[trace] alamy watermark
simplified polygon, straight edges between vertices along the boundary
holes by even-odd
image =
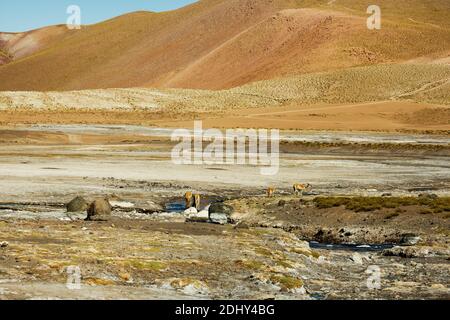
[[[366,269],[366,274],[369,274],[369,278],[368,276],[366,283],[368,289],[373,290],[380,290],[381,288],[381,269],[379,266],[375,265],[371,265]]]
[[[81,8],[77,5],[71,5],[67,7],[66,13],[70,15],[67,19],[66,25],[68,29],[72,30],[75,29],[81,29]]]
[[[377,5],[370,5],[367,9],[367,14],[368,14],[372,15],[367,18],[367,28],[370,30],[380,30],[381,28],[381,8]]]
[[[68,266],[66,270],[67,275],[66,286],[69,290],[80,290],[81,288],[81,270],[79,266]]]
[[[268,176],[277,174],[279,170],[279,130],[275,130],[259,129],[228,129],[224,132],[217,129],[213,129],[203,130],[203,126],[201,121],[194,121],[194,131],[183,129],[178,129],[174,131],[171,137],[172,141],[181,142],[173,148],[171,154],[173,163],[179,165],[247,165],[260,166],[260,174]]]

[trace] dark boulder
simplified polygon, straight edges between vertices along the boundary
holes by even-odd
[[[67,212],[81,212],[85,211],[88,207],[88,202],[82,197],[78,196],[72,200],[68,203],[66,205]]]
[[[95,199],[90,205],[87,211],[87,219],[85,220],[92,221],[107,221],[109,220],[111,216],[112,208],[111,204],[105,199]]]
[[[420,236],[412,233],[405,233],[407,234],[402,234],[401,237],[400,244],[404,246],[411,246],[416,245],[419,241],[420,243],[421,238]]]
[[[232,206],[224,204],[225,203],[220,202],[212,204],[209,208],[209,215],[214,214],[224,214],[229,217],[234,213],[234,209]]]
[[[226,224],[230,222],[231,222],[231,215],[233,214],[234,210],[232,206],[224,204],[223,202],[213,203],[209,208],[209,220],[211,223],[220,224]]]
[[[286,201],[285,200],[281,200],[278,202],[278,206],[280,207],[284,207],[286,205]]]

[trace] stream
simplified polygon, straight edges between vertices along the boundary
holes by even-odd
[[[311,249],[332,250],[350,251],[355,252],[376,252],[381,251],[392,248],[396,245],[392,244],[327,244],[321,243],[314,241],[309,242]]]

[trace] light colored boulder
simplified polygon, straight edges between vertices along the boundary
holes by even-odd
[[[226,216],[230,216],[233,214],[234,210],[234,209],[232,206],[224,204],[225,203],[220,202],[212,204],[209,208],[209,214],[225,214]]]
[[[208,219],[209,217],[209,212],[207,210],[203,210],[199,212],[198,212],[197,216],[201,218],[203,218]]]
[[[184,212],[184,214],[189,215],[194,215],[195,213],[195,216],[198,212],[196,208],[192,207],[187,209]]]
[[[228,218],[227,214],[221,213],[210,213],[209,215],[209,219],[211,223],[213,223],[217,224],[224,225],[228,223]]]
[[[208,222],[209,218],[209,212],[205,210],[204,210],[197,213],[193,213],[188,215],[188,221],[191,222]]]

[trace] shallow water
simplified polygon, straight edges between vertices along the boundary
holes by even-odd
[[[348,251],[357,252],[374,252],[381,251],[392,248],[396,245],[392,244],[328,244],[320,243],[314,241],[310,242],[311,249],[334,250]]]
[[[321,292],[313,292],[315,293],[311,293],[310,296],[312,298],[315,300],[325,300],[326,298],[326,294],[325,294]]]
[[[181,213],[185,211],[186,210],[186,206],[184,202],[179,201],[172,201],[174,202],[170,202],[165,205],[165,209],[167,212],[174,213]]]

